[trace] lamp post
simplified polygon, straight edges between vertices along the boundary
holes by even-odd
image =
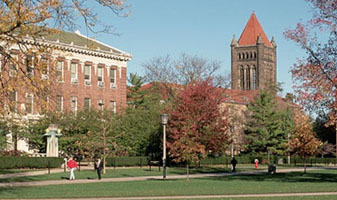
[[[162,157],[163,163],[163,179],[166,179],[166,125],[168,121],[168,114],[162,114],[161,116],[161,120],[163,127],[163,159]]]
[[[234,123],[230,126],[231,136],[231,156],[233,159],[234,155]]]

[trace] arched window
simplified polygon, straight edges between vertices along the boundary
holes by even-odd
[[[250,90],[250,70],[249,66],[247,66],[246,71],[246,90]]]
[[[246,89],[244,87],[245,83],[243,82],[245,82],[244,77],[244,68],[242,65],[240,68],[240,86],[242,90]]]
[[[250,59],[253,59],[253,55],[251,51],[250,54]]]
[[[246,52],[246,59],[249,59],[249,54],[250,53]]]
[[[238,54],[239,60],[241,60],[241,53]]]
[[[256,52],[254,52],[254,59],[256,59]]]
[[[252,71],[252,89],[255,90],[257,89],[257,71],[255,66],[253,66]]]

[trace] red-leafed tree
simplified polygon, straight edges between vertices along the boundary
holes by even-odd
[[[319,111],[328,112],[330,119],[326,126],[336,125],[336,135],[337,133],[337,62],[337,4],[335,0],[308,0],[306,1],[313,5],[314,16],[306,23],[298,23],[296,29],[285,31],[285,36],[299,44],[309,55],[305,58],[297,62],[292,69],[292,74],[296,84],[295,89],[297,94],[297,98],[301,105],[304,105],[306,109]]]
[[[168,112],[170,116],[168,127],[168,147],[170,157],[176,162],[187,162],[187,174],[188,172],[188,164],[192,162],[198,163],[202,157],[206,156],[208,152],[223,152],[228,141],[226,118],[224,109],[221,109],[221,104],[223,101],[222,89],[213,86],[210,80],[205,81],[190,83],[186,88],[179,93]]]

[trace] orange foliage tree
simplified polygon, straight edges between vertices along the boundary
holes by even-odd
[[[168,126],[168,147],[170,157],[176,162],[187,162],[187,173],[188,171],[188,165],[192,162],[197,163],[210,152],[214,152],[223,153],[226,145],[228,142],[227,125],[225,116],[225,112],[221,112],[220,106],[223,100],[222,89],[214,87],[210,80],[205,81],[190,83],[186,88],[179,93],[171,108],[167,111],[170,116]]]
[[[337,133],[337,53],[337,5],[335,0],[305,0],[312,5],[314,14],[312,18],[306,23],[298,23],[296,28],[285,32],[286,37],[294,41],[303,49],[307,52],[307,57],[298,61],[292,69],[292,75],[296,85],[294,89],[295,89],[297,95],[297,99],[306,109],[329,113],[330,119],[326,126],[336,126],[336,135]]]
[[[300,112],[296,112],[294,117],[295,123],[295,127],[294,132],[292,138],[289,143],[290,149],[292,153],[292,154],[301,156],[304,160],[304,172],[306,172],[306,160],[308,157],[316,154],[321,144],[321,142],[316,138],[314,133],[312,130],[312,124],[310,121],[308,116]]]

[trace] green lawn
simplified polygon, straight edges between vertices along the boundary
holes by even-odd
[[[327,195],[325,196],[303,196],[285,197],[258,197],[240,198],[217,198],[214,200],[336,200],[337,198],[337,196],[333,195]],[[207,199],[197,199],[200,200],[209,200]],[[185,200],[187,200],[186,198]]]
[[[160,176],[164,173],[158,170],[158,166],[157,168],[152,168],[151,172],[148,168],[127,168],[107,169],[107,173],[102,175],[103,178],[131,177],[146,176]],[[0,182],[22,182],[33,181],[50,180],[54,180],[67,179],[69,176],[69,172],[64,173],[63,171],[59,173],[55,173],[35,176],[17,177],[8,178],[4,179],[5,178],[0,178]],[[221,167],[202,167],[200,168],[194,168],[190,169],[190,174],[203,173],[223,173],[230,172],[230,169]],[[96,179],[97,177],[96,171],[92,170],[83,170],[79,171],[75,171],[75,175],[76,179]],[[186,168],[167,168],[167,175],[182,175],[186,174]],[[237,171],[242,171],[251,170],[250,168],[238,168]]]
[[[140,196],[166,196],[183,195],[238,194],[273,193],[306,192],[322,192],[337,191],[337,170],[323,170],[319,171],[311,171],[306,174],[295,172],[291,173],[270,175],[266,174],[262,175],[248,175],[191,179],[188,183],[185,179],[175,180],[161,180],[139,181],[125,182],[95,183],[64,185],[57,185],[33,187],[0,188],[0,198],[59,198],[66,197],[70,198],[79,197],[117,197]],[[283,197],[281,198],[271,198],[274,199],[300,199],[299,197]],[[318,197],[304,197],[302,199],[321,199]],[[327,195],[327,199],[337,199]],[[258,200],[263,198],[254,198]]]

